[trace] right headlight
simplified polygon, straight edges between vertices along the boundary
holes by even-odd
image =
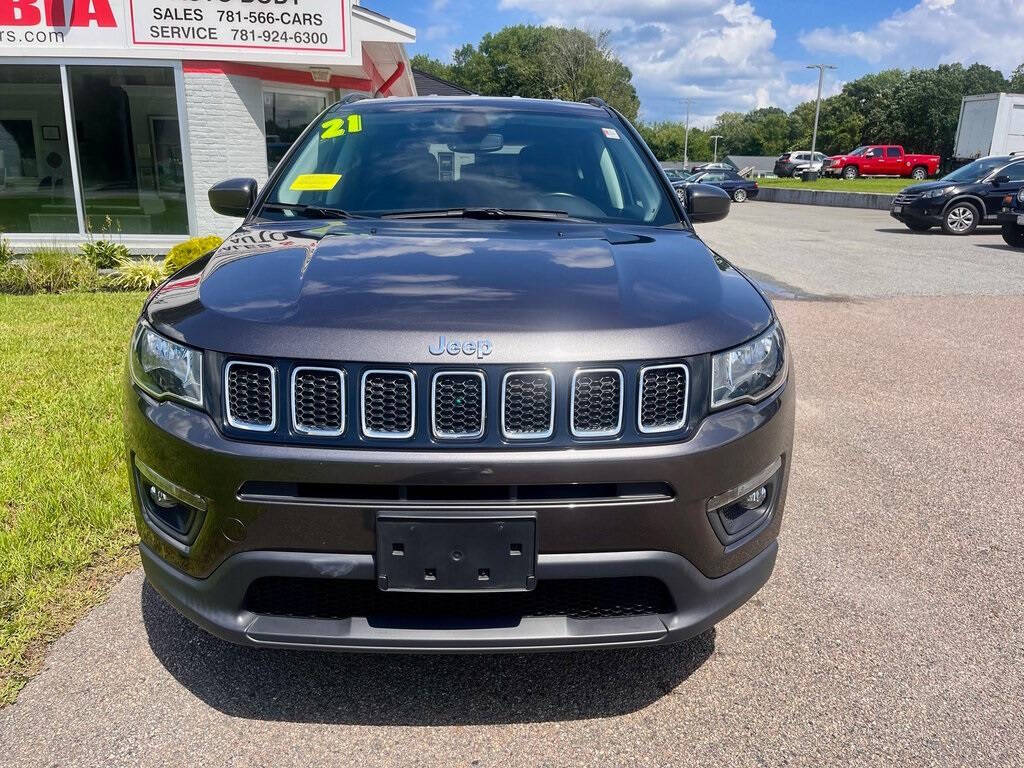
[[[768,396],[782,384],[785,378],[786,364],[783,334],[780,325],[776,323],[763,334],[741,346],[716,354],[712,358],[711,397],[711,408],[715,409],[740,402],[755,402]]]
[[[172,341],[158,334],[144,323],[140,322],[133,337],[130,355],[130,370],[135,384],[157,399],[174,399],[191,405],[202,406],[203,399],[202,384],[202,352]]]
[[[1018,202],[1023,203],[1024,203],[1024,188],[1020,189],[1022,190],[1019,190],[1016,197],[1017,197]]]
[[[943,188],[935,189],[924,192],[922,195],[923,198],[933,198],[946,196],[952,188],[950,187],[945,187]]]

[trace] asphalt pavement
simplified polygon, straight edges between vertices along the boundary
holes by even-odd
[[[524,656],[369,656],[251,650],[232,647],[191,626],[133,573],[50,651],[45,668],[0,715],[0,766],[196,765],[717,766],[1024,766],[1024,551],[1020,542],[1024,509],[1024,354],[1024,252],[1008,250],[994,234],[963,238],[908,234],[879,212],[749,203],[701,231],[721,253],[766,279],[785,298],[776,302],[795,353],[798,394],[796,449],[777,571],[763,591],[711,632],[675,648]]]

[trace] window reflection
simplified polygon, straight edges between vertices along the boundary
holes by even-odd
[[[59,71],[59,66],[2,65],[0,69],[0,233],[65,233],[78,231]]]
[[[68,66],[87,228],[94,232],[102,232],[109,217],[111,230],[128,234],[184,234],[188,230],[184,175],[173,70],[167,67]]]
[[[292,93],[267,90],[264,94],[265,129],[267,145],[268,169],[271,173],[288,149],[312,120],[327,107],[327,99],[326,95]]]

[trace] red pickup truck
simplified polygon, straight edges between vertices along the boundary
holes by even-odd
[[[832,156],[826,164],[824,173],[851,179],[861,175],[883,175],[909,177],[922,180],[937,173],[940,160],[938,155],[907,154],[901,145],[868,145],[859,147],[847,154]]]

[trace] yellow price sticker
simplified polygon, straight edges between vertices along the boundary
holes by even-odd
[[[342,177],[341,174],[303,174],[296,177],[290,186],[290,190],[295,191],[328,191],[334,188]]]

